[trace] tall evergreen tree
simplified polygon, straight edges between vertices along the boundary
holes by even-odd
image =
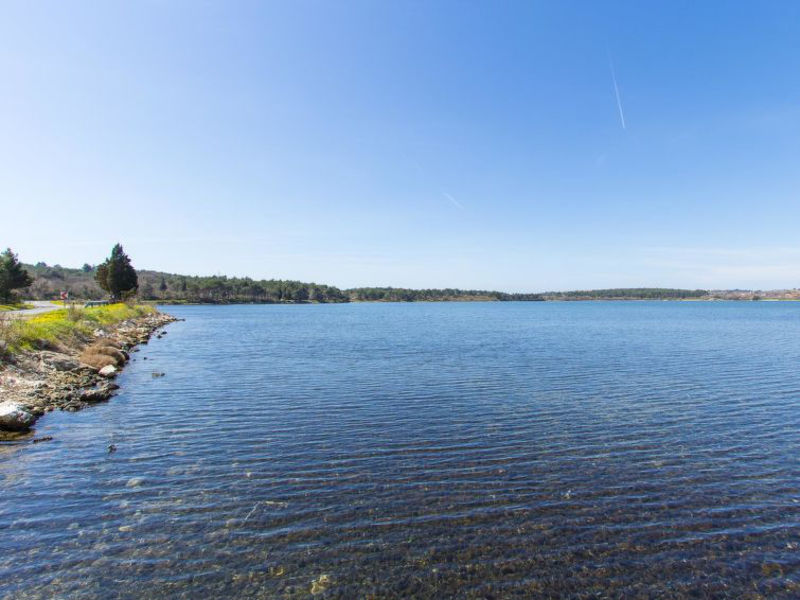
[[[8,247],[0,256],[0,300],[9,301],[13,298],[12,290],[29,287],[33,282],[32,278],[19,262],[16,254]]]
[[[135,291],[138,287],[138,278],[135,270],[120,244],[116,244],[113,248],[110,257],[97,267],[95,278],[100,287],[109,293],[112,300],[119,300],[126,294]]]

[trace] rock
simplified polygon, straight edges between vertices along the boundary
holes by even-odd
[[[142,477],[134,477],[130,479],[129,479],[127,483],[126,482],[126,487],[132,488],[141,486],[145,481],[146,480]]]
[[[112,365],[108,365],[100,369],[98,373],[101,377],[111,378],[115,377],[117,373],[117,368]]]
[[[39,443],[53,440],[53,436],[45,436],[43,437],[34,439],[33,442],[35,444]]]
[[[32,340],[31,345],[35,348],[39,350],[53,350],[54,346],[53,342],[43,338],[40,338]]]
[[[107,386],[100,386],[102,387],[82,391],[80,395],[80,400],[89,403],[93,403],[105,401],[109,399],[113,391]]]
[[[54,352],[41,352],[39,355],[41,360],[46,364],[59,371],[69,371],[77,368],[81,365],[77,360],[67,355]]]
[[[332,584],[332,580],[330,576],[326,574],[321,574],[317,579],[312,581],[311,587],[310,591],[312,595],[317,595],[326,591],[328,587]]]
[[[28,411],[21,405],[15,402],[6,401],[0,403],[0,429],[4,429],[14,431],[25,431],[34,423],[35,419],[34,415]]]

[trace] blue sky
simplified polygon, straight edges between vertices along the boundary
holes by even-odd
[[[0,6],[0,245],[12,247],[26,261],[74,266],[102,261],[115,241],[122,242],[137,267],[186,273],[288,278],[350,286],[463,287],[526,291],[622,286],[778,288],[800,286],[800,2],[665,2],[54,2],[3,2]],[[625,123],[623,128],[612,78],[613,61]]]

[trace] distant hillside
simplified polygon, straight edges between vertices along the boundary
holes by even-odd
[[[399,302],[422,301],[539,301],[544,299],[538,294],[512,294],[494,291],[476,290],[465,290],[449,288],[443,289],[417,289],[382,287],[370,287],[366,288],[356,288],[345,290],[352,301],[392,301]]]
[[[255,280],[248,278],[231,278],[224,276],[190,276],[138,269],[140,299],[170,303],[175,302],[198,303],[275,303],[290,302],[410,301],[479,300],[493,301],[524,300],[542,300],[537,294],[509,294],[493,291],[446,289],[432,289],[418,290],[399,288],[358,288],[347,290],[321,284],[282,280]],[[68,268],[39,263],[25,266],[34,278],[29,294],[34,299],[51,299],[58,296],[61,291],[68,291],[73,299],[100,299],[106,296],[94,280],[95,268],[87,264],[81,269]]]
[[[553,300],[594,300],[603,299],[624,300],[709,298],[709,291],[662,288],[624,288],[526,294],[482,290],[442,289],[415,289],[384,287],[366,287],[343,290],[328,285],[287,280],[258,280],[221,276],[190,276],[139,269],[139,298],[166,303],[275,303],[385,301],[407,302],[422,301],[530,301]],[[35,299],[53,299],[63,291],[68,291],[71,297],[77,299],[101,299],[106,296],[94,280],[95,268],[87,264],[81,269],[68,268],[39,263],[25,266],[35,280],[27,295]],[[714,298],[725,298],[725,292],[714,292]],[[738,293],[731,299],[748,299]]]
[[[546,300],[586,300],[609,299],[687,299],[708,297],[709,293],[707,290],[692,290],[665,288],[617,288],[613,289],[604,289],[561,292],[548,292],[541,294]]]
[[[231,278],[224,276],[190,276],[145,270],[137,270],[139,281],[139,297],[144,300],[154,300],[162,302],[211,303],[269,303],[292,302],[349,302],[349,296],[336,287],[288,280],[255,280],[248,278]],[[78,299],[100,299],[106,296],[94,280],[95,268],[86,264],[82,269],[74,269],[37,263],[37,265],[24,265],[35,279],[29,294],[35,299],[51,299],[58,296],[61,291],[68,291],[71,297]]]

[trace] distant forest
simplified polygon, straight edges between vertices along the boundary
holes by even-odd
[[[558,292],[549,292],[541,294],[516,294],[481,290],[441,289],[414,289],[383,287],[367,287],[342,290],[333,286],[289,280],[258,280],[221,276],[189,276],[138,269],[139,287],[139,299],[166,303],[304,303],[308,302],[331,303],[370,301],[412,302],[417,301],[532,301],[555,300],[630,299],[682,299],[706,297],[709,293],[704,290],[687,290],[660,288],[635,288]],[[103,299],[106,295],[94,279],[96,268],[87,264],[80,269],[66,268],[59,265],[50,266],[42,262],[24,266],[35,280],[28,293],[33,299],[47,300],[57,298],[62,290],[69,292],[71,298],[85,300]]]
[[[224,276],[189,276],[137,269],[139,286],[138,297],[143,300],[151,300],[168,303],[291,303],[314,302],[348,302],[350,298],[347,293],[333,286],[286,280],[255,280],[248,278],[231,278]],[[35,280],[28,291],[34,299],[51,299],[66,290],[73,299],[101,299],[106,296],[94,279],[95,267],[85,264],[80,270],[39,263],[26,267]]]
[[[690,290],[666,288],[618,288],[616,289],[605,289],[562,292],[548,292],[541,295],[545,298],[551,300],[573,300],[596,299],[686,299],[708,297],[709,290]]]

